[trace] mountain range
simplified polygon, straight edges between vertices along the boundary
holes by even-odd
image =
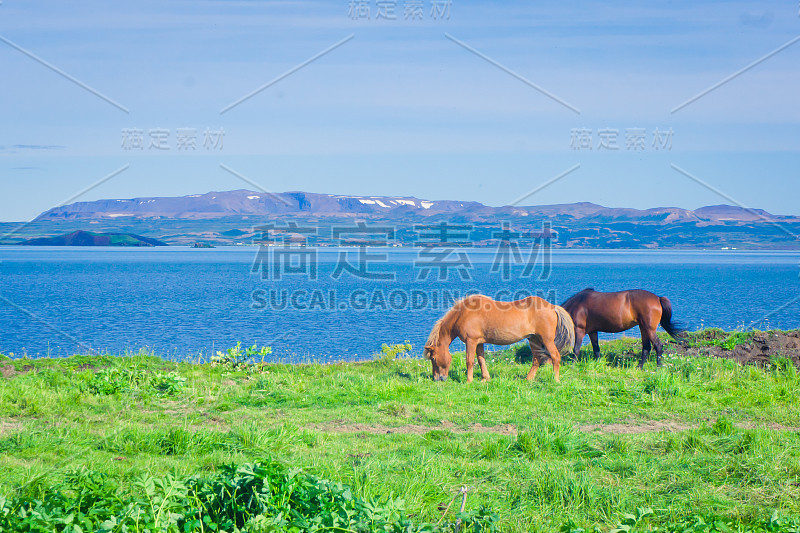
[[[148,197],[78,202],[53,208],[39,215],[27,228],[29,237],[48,236],[92,227],[92,231],[119,231],[147,235],[171,244],[206,242],[217,244],[249,244],[258,233],[257,225],[264,223],[314,224],[319,229],[309,244],[337,244],[328,231],[332,226],[358,221],[391,224],[394,230],[388,244],[409,245],[418,241],[420,228],[425,225],[458,224],[470,227],[470,241],[477,246],[489,246],[502,223],[523,235],[541,234],[546,223],[552,232],[555,246],[601,248],[695,248],[702,247],[797,248],[800,231],[800,217],[772,214],[763,210],[727,205],[707,206],[692,210],[674,207],[660,207],[648,209],[611,208],[587,202],[567,204],[493,207],[475,201],[429,200],[404,196],[358,196],[299,192],[272,193],[247,190],[235,190],[177,197]]]
[[[774,215],[763,210],[726,205],[707,206],[694,210],[671,207],[661,207],[642,210],[630,208],[610,208],[587,202],[533,206],[514,206],[492,207],[474,201],[428,200],[410,197],[334,195],[304,192],[267,193],[247,190],[235,190],[177,197],[149,197],[78,202],[50,209],[37,217],[37,221],[63,219],[93,219],[127,217],[147,218],[203,219],[240,215],[270,216],[300,214],[311,214],[319,216],[348,215],[376,215],[383,218],[428,217],[445,214],[472,214],[477,220],[486,216],[508,215],[515,216],[566,216],[575,219],[587,219],[601,221],[643,221],[669,223],[684,221],[705,222],[800,221],[800,217]]]

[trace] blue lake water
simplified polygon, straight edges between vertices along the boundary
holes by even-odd
[[[588,285],[604,292],[639,287],[671,298],[675,318],[691,329],[713,326],[729,329],[748,327],[789,329],[800,327],[800,251],[785,252],[709,251],[553,251],[550,257],[499,256],[495,249],[469,249],[436,258],[414,249],[328,249],[283,251],[242,247],[199,249],[174,247],[145,249],[0,247],[0,353],[35,356],[62,356],[91,351],[118,354],[145,348],[170,359],[195,360],[240,342],[272,346],[276,360],[361,360],[379,352],[382,343],[411,342],[418,354],[431,327],[456,298],[477,291],[506,301],[536,293],[557,304]]]

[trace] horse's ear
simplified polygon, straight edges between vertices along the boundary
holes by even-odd
[[[432,346],[425,346],[423,350],[423,356],[428,359],[432,359],[433,357],[434,351],[434,347]]]

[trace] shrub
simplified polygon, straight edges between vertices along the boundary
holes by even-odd
[[[496,515],[483,506],[477,511],[457,514],[455,522],[438,525],[412,522],[402,510],[402,501],[389,498],[382,501],[358,498],[343,484],[322,479],[275,462],[238,465],[222,465],[217,474],[209,478],[196,477],[180,478],[170,475],[160,478],[141,476],[135,480],[132,492],[126,493],[117,481],[103,474],[85,470],[69,473],[40,499],[30,496],[0,497],[0,531],[56,531],[68,533],[125,531],[134,532],[156,531],[169,533],[205,531],[254,532],[292,531],[303,532],[341,531],[364,532],[448,532],[460,528],[464,531],[496,532]]]

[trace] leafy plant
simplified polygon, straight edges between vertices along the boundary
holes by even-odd
[[[741,331],[733,332],[722,342],[722,347],[727,350],[732,350],[738,345],[743,344],[747,342],[751,339],[752,335],[750,333]]]
[[[179,375],[175,372],[171,372],[168,374],[157,374],[152,381],[152,387],[159,395],[166,396],[174,396],[185,387],[186,378]]]
[[[308,474],[297,468],[289,468],[275,462],[220,466],[218,473],[209,478],[196,477],[180,478],[169,474],[160,478],[143,475],[134,480],[132,493],[125,493],[118,482],[105,475],[85,470],[70,473],[40,499],[24,496],[0,497],[0,531],[56,531],[70,533],[93,531],[108,533],[113,531],[186,533],[198,531],[264,532],[292,531],[297,532],[349,531],[355,533],[384,532],[449,532],[458,530],[490,533],[496,531],[497,515],[483,505],[476,511],[457,514],[455,522],[438,525],[412,522],[403,510],[403,501],[390,498],[379,500],[357,498],[349,487]]]
[[[90,393],[101,395],[110,395],[127,392],[137,387],[145,378],[144,374],[128,369],[112,367],[100,369],[94,373],[87,387]]]
[[[608,533],[627,533],[633,531],[636,526],[640,523],[643,518],[653,514],[653,509],[647,508],[637,507],[635,514],[626,513],[623,517],[622,521],[613,529]]]
[[[264,363],[264,357],[272,353],[272,348],[268,346],[263,346],[260,348],[255,344],[242,350],[241,342],[237,342],[236,346],[228,349],[224,352],[218,351],[216,355],[211,357],[211,366],[221,366],[231,371],[249,371],[253,369],[254,365],[254,360],[257,356],[261,356],[259,363]]]
[[[85,386],[89,393],[100,395],[111,395],[135,392],[144,393],[155,393],[161,396],[173,396],[183,389],[186,379],[175,372],[165,374],[158,372],[149,372],[142,369],[133,369],[112,367],[96,370]]]
[[[377,360],[384,361],[389,361],[406,356],[410,353],[414,346],[408,341],[403,342],[405,343],[401,343],[390,345],[383,343],[381,349],[381,353],[377,355]]]
[[[710,328],[693,334],[687,344],[692,347],[715,346],[719,346],[726,350],[733,350],[736,346],[747,343],[753,338],[753,331],[736,331],[728,333],[718,328]]]

